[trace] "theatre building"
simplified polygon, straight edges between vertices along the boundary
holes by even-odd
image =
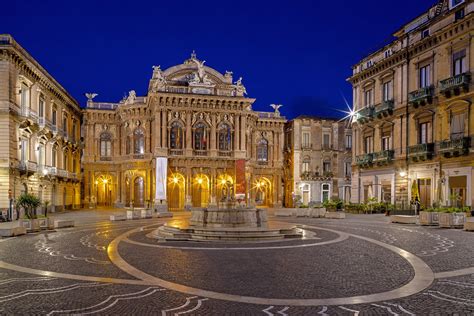
[[[162,70],[160,66],[154,66],[146,95],[140,97],[132,90],[122,101],[109,103],[93,101],[95,94],[89,94],[87,106],[83,111],[82,133],[84,140],[83,162],[84,182],[83,203],[87,206],[143,207],[152,206],[156,203],[167,204],[170,210],[180,210],[191,207],[221,206],[238,198],[248,205],[275,207],[283,205],[283,147],[285,118],[280,116],[277,105],[273,112],[258,112],[252,110],[253,99],[246,96],[246,90],[240,78],[234,82],[232,72],[227,71],[223,74],[207,66],[193,54],[184,63]]]

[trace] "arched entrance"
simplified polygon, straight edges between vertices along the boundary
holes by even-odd
[[[216,185],[217,191],[216,193],[217,197],[217,202],[219,207],[224,206],[225,204],[234,200],[234,181],[232,177],[228,174],[224,174],[217,177],[217,181]]]
[[[271,206],[272,202],[272,200],[271,196],[272,190],[271,183],[269,179],[265,177],[258,177],[255,181],[253,187],[255,194],[255,202],[257,206],[262,206],[266,207]]]
[[[194,179],[192,187],[192,203],[194,207],[206,207],[208,206],[209,198],[209,179],[207,175],[202,174],[198,174]]]
[[[183,175],[179,173],[173,173],[169,176],[168,181],[167,190],[168,206],[171,211],[176,211],[184,209],[185,197],[185,179]]]
[[[134,181],[134,201],[133,203],[134,207],[144,207],[144,181],[143,177],[136,177]]]
[[[107,175],[101,175],[103,176],[99,176],[95,182],[97,191],[97,205],[100,206],[111,206],[112,204],[112,185],[113,185],[111,176]]]

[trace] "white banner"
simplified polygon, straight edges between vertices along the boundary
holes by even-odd
[[[166,190],[167,188],[167,158],[165,157],[156,157],[156,189],[155,200],[166,200],[167,198]]]

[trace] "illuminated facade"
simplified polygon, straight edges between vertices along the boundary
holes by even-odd
[[[286,157],[285,161],[286,195],[285,201],[289,202],[285,206],[293,206],[294,202],[304,205],[315,204],[320,204],[326,200],[338,198],[350,202],[351,194],[351,179],[352,133],[349,120],[340,121],[335,119],[306,116],[302,115],[296,118],[288,123],[285,130],[285,153]]]
[[[77,103],[57,81],[37,62],[9,35],[0,35],[0,181],[0,208],[5,209],[9,207],[9,203],[23,192],[29,192],[38,196],[43,202],[48,201],[50,210],[55,211],[79,207],[81,202],[80,169],[80,125],[81,111]]]
[[[439,2],[416,19],[405,25],[394,35],[396,39],[382,49],[368,56],[353,67],[353,74],[349,79],[353,87],[354,108],[357,112],[353,122],[354,145],[353,155],[352,200],[358,202],[373,198],[407,208],[411,199],[411,187],[415,182],[419,188],[421,204],[426,207],[436,204],[447,205],[473,205],[474,155],[472,144],[472,136],[474,129],[474,112],[472,108],[473,97],[471,75],[474,64],[472,56],[474,45],[472,41],[474,4],[470,1],[456,0],[444,0]]]
[[[158,66],[154,67],[146,96],[137,96],[134,91],[118,103],[102,103],[93,101],[92,93],[83,114],[82,132],[84,139],[83,165],[84,175],[84,190],[83,201],[86,206],[144,207],[159,203],[166,203],[170,210],[180,210],[191,207],[221,206],[238,197],[248,204],[272,207],[281,206],[283,202],[283,147],[285,118],[280,116],[278,108],[273,112],[258,112],[251,110],[254,99],[246,97],[246,91],[241,78],[234,82],[231,72],[221,73],[207,66],[193,54],[184,63],[163,70]],[[157,186],[155,167],[157,158],[167,158],[166,201],[155,201]]]

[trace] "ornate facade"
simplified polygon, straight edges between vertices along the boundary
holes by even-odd
[[[94,94],[89,94],[88,106],[83,112],[82,132],[84,137],[83,167],[84,173],[84,188],[83,203],[89,205],[127,207],[131,206],[140,207],[166,203],[171,211],[193,207],[220,206],[237,198],[248,205],[281,206],[283,202],[283,150],[285,118],[280,116],[276,106],[274,112],[258,112],[251,110],[254,99],[246,97],[246,91],[241,78],[234,82],[232,72],[221,73],[207,66],[193,54],[184,63],[162,70],[160,66],[154,66],[147,95],[138,97],[134,91],[118,103],[93,102]],[[162,180],[156,178],[156,160],[166,158],[167,172],[165,183],[166,196],[164,200],[156,200],[158,188]]]
[[[286,161],[285,165],[286,191],[287,196],[285,200],[289,203],[284,206],[293,206],[291,202],[299,203],[306,206],[313,203],[319,204],[329,199],[339,198],[346,201],[350,201],[351,187],[352,132],[348,120],[340,121],[335,119],[306,116],[300,116],[288,123],[285,131]]]
[[[446,0],[439,2],[416,19],[405,25],[395,34],[396,39],[384,48],[368,56],[353,67],[353,74],[349,80],[353,86],[353,97],[356,114],[354,121],[354,172],[352,180],[352,200],[356,202],[365,201],[372,197],[406,208],[410,204],[412,183],[417,184],[422,205],[428,207],[434,204],[473,206],[474,154],[472,143],[474,124],[473,98],[471,72],[474,66],[473,19],[474,4],[470,1]]]
[[[80,169],[81,150],[80,145],[80,125],[81,111],[78,104],[54,78],[38,63],[9,35],[0,35],[0,184],[0,208],[7,209],[12,201],[23,192],[32,192],[44,202],[48,200],[51,210],[79,207],[81,202]]]

